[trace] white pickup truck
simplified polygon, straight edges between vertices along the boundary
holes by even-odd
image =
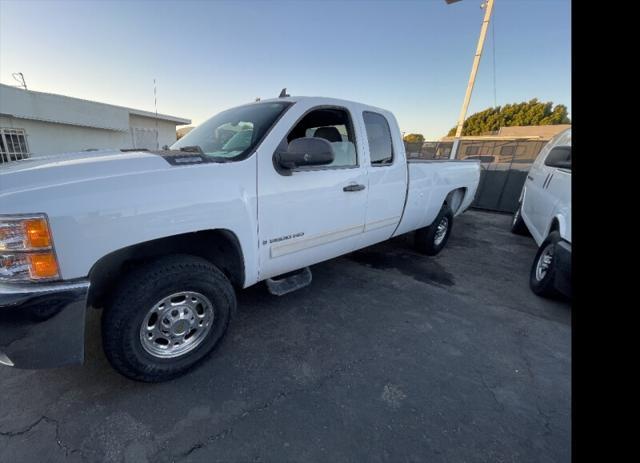
[[[518,235],[530,232],[539,247],[530,271],[530,286],[533,292],[541,296],[552,297],[561,294],[570,297],[572,292],[571,276],[572,234],[571,207],[571,174],[572,168],[571,129],[567,129],[550,140],[539,153],[529,172],[521,193],[519,206],[513,216],[511,230]]]
[[[353,102],[317,97],[283,97],[232,108],[212,117],[170,147],[159,151],[117,151],[68,154],[60,157],[19,161],[0,169],[0,363],[21,368],[41,368],[83,362],[86,307],[103,308],[101,328],[105,354],[113,366],[127,377],[148,382],[172,379],[202,360],[224,336],[236,305],[235,291],[266,280],[270,292],[280,295],[311,282],[310,265],[416,230],[416,245],[424,252],[433,256],[447,243],[454,217],[472,204],[481,172],[477,161],[407,161],[396,117],[385,110]]]

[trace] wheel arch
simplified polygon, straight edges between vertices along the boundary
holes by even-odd
[[[455,216],[462,212],[461,208],[464,202],[467,192],[467,187],[459,187],[449,192],[445,198],[444,203],[450,207],[453,214]]]
[[[561,237],[565,238],[566,225],[564,219],[561,215],[555,215],[551,220],[548,227],[544,238],[548,237],[552,232],[557,231]]]
[[[141,263],[161,256],[173,254],[186,254],[201,257],[215,265],[228,277],[235,288],[242,288],[245,282],[245,258],[240,242],[236,234],[226,229],[212,229],[185,233],[142,242],[116,250],[104,256],[94,263],[89,272],[89,278],[91,285],[88,300],[89,305],[96,307],[102,307],[109,299],[110,294],[119,280],[130,270]]]

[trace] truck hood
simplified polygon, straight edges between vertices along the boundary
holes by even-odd
[[[60,185],[141,172],[165,170],[171,167],[161,156],[142,151],[123,152],[119,150],[105,150],[101,151],[69,153],[51,156],[40,157],[14,162],[4,166],[0,165],[0,199],[4,196],[19,192],[34,190]]]

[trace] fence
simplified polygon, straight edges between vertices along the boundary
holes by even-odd
[[[542,139],[508,139],[493,137],[461,140],[457,152],[456,159],[475,159],[481,162],[481,173],[479,186],[472,207],[489,210],[512,213],[517,209],[519,196],[531,165],[548,140]],[[448,159],[451,153],[453,142],[449,141],[438,142],[404,143],[408,159]]]

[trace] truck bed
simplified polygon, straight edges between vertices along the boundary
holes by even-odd
[[[449,196],[448,201],[454,215],[458,215],[468,208],[474,199],[480,175],[480,163],[476,160],[409,160],[407,164],[408,174],[408,189],[405,209],[400,223],[394,235],[395,236],[430,225],[437,215],[444,200]]]

